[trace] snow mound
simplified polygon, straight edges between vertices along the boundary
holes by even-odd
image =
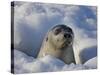
[[[87,61],[84,65],[88,67],[92,67],[94,69],[98,68],[97,67],[97,57],[95,57]]]
[[[68,65],[69,64],[66,64],[62,61],[52,56],[48,55],[42,58],[36,59],[27,55],[24,53],[18,50],[14,50],[14,63],[15,61],[14,66],[14,71],[16,74],[21,73],[29,73],[42,72],[46,72],[61,71],[76,70],[90,69],[94,69],[95,68],[96,70],[96,63],[97,65],[96,60],[97,62],[96,57],[92,59],[91,59],[84,64],[85,65],[80,64],[76,64],[78,65],[72,63]]]

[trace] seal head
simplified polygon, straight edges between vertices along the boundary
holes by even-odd
[[[47,55],[51,55],[62,60],[63,61],[68,64],[73,63],[75,63],[75,60],[73,50],[73,46],[72,48],[73,42],[74,34],[71,28],[65,25],[59,25],[52,27],[47,33],[44,39],[39,53],[38,57],[42,57]]]
[[[47,38],[49,42],[51,43],[52,45],[54,45],[54,46],[59,49],[60,48],[61,50],[62,48],[66,48],[68,46],[72,44],[74,36],[72,29],[69,27],[64,25],[57,25],[57,26],[55,26],[54,28],[51,29],[51,31],[49,33],[48,37]],[[48,38],[49,38],[49,39]]]

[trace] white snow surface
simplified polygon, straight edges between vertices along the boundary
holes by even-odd
[[[14,70],[15,74],[26,73],[42,72],[49,72],[64,71],[79,70],[92,69],[96,69],[97,67],[97,60],[96,59],[98,58],[95,57],[91,59],[84,64],[76,64],[70,63],[72,64],[66,64],[62,61],[52,56],[48,55],[44,57],[37,59],[36,59],[32,57],[30,57],[24,53],[18,50],[14,50],[14,63],[15,61],[14,66],[15,67]]]
[[[93,69],[97,68],[97,13],[97,8],[94,6],[81,6],[69,5],[51,4],[38,3],[24,2],[17,2],[19,1],[15,2],[14,11],[14,51],[14,69],[15,73],[25,73],[40,72],[61,71],[74,70],[89,69]],[[41,46],[41,44],[45,35],[49,29],[53,26],[57,25],[58,24],[64,24],[72,28],[74,32],[75,37],[74,40],[74,44],[73,46],[76,56],[79,50],[80,53],[81,61],[86,63],[84,64],[78,64],[76,65],[72,63],[73,64],[69,64],[69,65],[64,63],[60,60],[49,55],[39,59],[34,58],[37,56],[37,55]]]
[[[95,57],[89,60],[84,64],[85,66],[95,68],[93,69],[97,68],[97,57]]]

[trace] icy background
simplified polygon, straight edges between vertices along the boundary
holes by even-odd
[[[30,57],[23,53],[23,52],[16,50],[14,50],[15,55],[13,56],[15,57],[14,61],[15,59],[14,68],[15,66],[14,71],[16,73],[20,73],[18,74],[23,73],[30,73],[34,72],[32,73],[37,72],[49,72],[62,71],[66,71],[79,70],[92,69],[96,69],[97,67],[97,57],[95,57],[89,60],[84,64],[76,64],[76,65],[72,63],[69,65],[66,64],[60,60],[56,58],[49,55],[48,55],[44,57],[39,59],[35,59],[34,57]]]
[[[57,71],[73,70],[88,69],[93,69],[97,68],[97,8],[92,6],[84,6],[66,5],[52,4],[34,3],[16,2],[15,1],[14,12],[14,47],[15,45],[14,56],[15,60],[14,69],[15,73],[21,73],[38,72]],[[64,63],[60,60],[51,56],[46,56],[40,59],[36,59],[36,57],[38,53],[43,39],[46,33],[52,26],[56,25],[59,24],[63,24],[67,25],[73,29],[75,35],[74,44],[74,50],[80,51],[80,53],[81,61],[85,64],[77,64],[79,65],[72,64],[68,65]]]

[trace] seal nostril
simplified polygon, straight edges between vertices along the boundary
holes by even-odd
[[[68,35],[64,34],[64,37],[67,38],[67,36]]]
[[[70,34],[67,35],[69,39],[71,36]]]
[[[64,34],[65,39],[66,38],[70,38],[72,36],[69,34]]]

